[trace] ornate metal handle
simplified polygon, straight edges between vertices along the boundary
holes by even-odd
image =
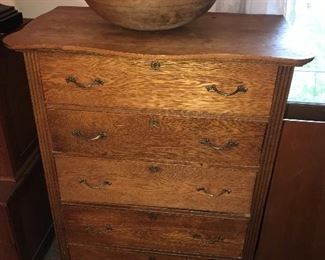
[[[226,96],[225,97],[236,95],[238,93],[246,93],[248,90],[248,88],[243,85],[241,85],[237,86],[236,90],[230,93],[227,93],[222,91],[218,89],[217,85],[213,84],[211,85],[209,85],[205,86],[208,92],[214,92],[222,96]]]
[[[200,234],[194,234],[193,233],[192,238],[196,240],[200,240],[200,242],[204,242],[210,244],[214,244],[220,242],[222,242],[226,239],[223,236],[219,235],[211,237],[206,237]]]
[[[210,197],[219,197],[225,194],[229,194],[232,193],[232,190],[228,189],[222,189],[222,191],[220,193],[216,194],[211,193],[207,188],[203,187],[198,187],[197,190],[199,192]]]
[[[66,77],[66,81],[68,84],[73,83],[76,87],[84,89],[89,88],[97,87],[99,86],[103,86],[105,82],[101,79],[100,78],[96,78],[91,82],[87,84],[85,84],[78,82],[77,78],[73,76],[69,75],[71,76]]]
[[[112,183],[108,181],[103,181],[101,184],[97,185],[93,185],[89,184],[87,180],[86,179],[82,179],[78,182],[81,184],[86,186],[91,189],[103,189],[107,187],[112,185]]]
[[[90,136],[86,134],[82,133],[82,131],[78,129],[73,131],[72,130],[72,135],[76,137],[91,141],[94,141],[106,138],[107,136],[108,135],[104,132],[100,132],[94,135],[95,136]]]
[[[236,140],[230,139],[226,144],[221,146],[215,145],[212,143],[210,139],[206,138],[200,140],[200,144],[207,146],[212,149],[217,151],[221,151],[230,150],[238,146],[239,144],[240,143]]]
[[[102,234],[106,234],[114,230],[113,229],[111,226],[112,225],[107,225],[103,227],[99,228],[96,228],[89,225],[85,225],[87,226],[84,226],[84,230],[88,233]]]

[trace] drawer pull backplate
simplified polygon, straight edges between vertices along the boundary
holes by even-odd
[[[148,168],[151,173],[157,173],[161,170],[160,169],[159,167],[154,165],[150,165]]]
[[[152,61],[151,64],[151,69],[156,70],[160,70],[161,66],[161,65],[160,61],[156,60],[154,61]]]

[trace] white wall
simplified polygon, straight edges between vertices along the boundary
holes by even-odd
[[[33,18],[38,16],[53,9],[58,6],[87,6],[86,2],[83,0],[4,0],[6,1],[0,0],[1,4],[3,2],[9,2],[14,3],[17,9],[22,12],[25,18]]]
[[[8,5],[12,6],[15,5],[15,0],[1,0],[0,3],[1,4]]]
[[[53,9],[58,6],[88,6],[84,0],[0,0],[0,3],[11,5],[15,5],[18,10],[22,12],[25,18],[34,18]],[[217,10],[237,12],[239,8],[237,6],[241,0],[223,0],[216,2],[211,10]]]

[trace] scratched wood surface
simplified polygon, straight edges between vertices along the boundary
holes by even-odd
[[[111,208],[72,206],[64,206],[63,210],[67,239],[71,243],[78,243],[91,245],[112,246],[126,247],[144,249],[152,249],[163,252],[189,253],[195,255],[229,257],[235,258],[241,256],[248,219],[219,218],[212,216],[180,213],[124,209],[109,207]]]
[[[53,151],[61,153],[77,154],[89,156],[122,159],[142,159],[198,162],[202,163],[222,165],[258,166],[265,127],[265,123],[246,122],[231,120],[214,120],[203,118],[193,118],[151,115],[139,115],[131,113],[104,113],[81,111],[57,110],[48,110],[48,120],[53,146]],[[222,149],[231,141],[237,142],[238,146]],[[205,142],[208,138],[210,145]],[[105,137],[99,138],[104,133]],[[79,136],[72,133],[79,133]]]
[[[205,210],[227,213],[234,213],[249,216],[252,194],[257,168],[242,168],[236,169],[219,167],[183,165],[150,162],[106,160],[91,158],[56,156],[56,164],[58,175],[61,199],[65,202],[101,203],[106,204],[128,204],[160,207]]]
[[[188,60],[176,61],[168,60],[160,62],[160,67],[156,70],[151,68],[151,63],[156,61],[148,59],[140,59],[109,56],[79,55],[62,53],[45,53],[40,55],[41,71],[46,102],[50,104],[65,104],[97,107],[137,109],[151,109],[193,111],[200,113],[210,113],[241,118],[248,118],[252,116],[266,120],[269,116],[277,70],[277,65],[263,65],[259,63],[243,63],[235,62],[223,63],[213,60]],[[104,81],[104,85],[95,86],[84,89],[79,87],[75,84],[66,82],[66,78],[73,75],[79,82],[87,86],[97,78]],[[236,91],[238,87],[243,86],[247,87],[247,92],[242,92],[226,97],[214,92],[210,92],[206,89],[214,84],[219,90],[228,94]]]

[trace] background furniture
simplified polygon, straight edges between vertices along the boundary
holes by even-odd
[[[61,7],[37,19],[23,31],[7,38],[6,42],[11,48],[24,51],[48,184],[57,234],[59,239],[62,259],[194,259],[202,257],[206,259],[253,259],[266,197],[280,135],[286,102],[294,66],[300,66],[312,60],[300,52],[295,52],[289,37],[284,19],[277,16],[258,16],[223,14],[208,14],[190,25],[174,31],[157,33],[133,32],[109,25],[87,8],[67,8]]]
[[[325,253],[325,195],[324,191],[325,183],[325,167],[324,163],[325,155],[324,151],[325,143],[324,132],[325,134],[325,110],[320,106],[308,107],[300,105],[294,111],[290,109],[286,118],[295,118],[300,120],[292,120],[287,119],[284,123],[279,150],[269,194],[256,259],[261,260],[267,259],[270,260],[303,260],[308,259],[313,260],[322,259]]]
[[[23,174],[27,165],[37,157],[38,149],[36,131],[28,85],[23,56],[7,49],[2,42],[4,35],[1,38],[0,52],[1,58],[1,85],[0,108],[0,154],[1,158],[0,171],[0,181],[17,181]]]
[[[25,69],[23,55],[7,49],[2,43],[2,34],[0,48],[0,73],[1,85],[0,89],[1,93],[0,98],[0,259],[16,260],[23,259],[30,260],[41,256],[43,250],[46,250],[46,239],[51,238],[52,222],[48,199],[36,135],[36,131],[28,87],[28,83]]]

